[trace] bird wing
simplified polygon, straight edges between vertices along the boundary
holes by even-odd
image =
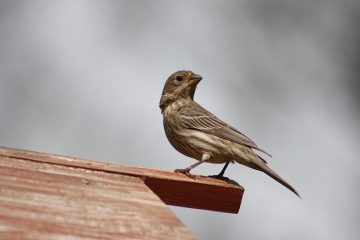
[[[178,110],[180,121],[180,125],[185,128],[192,129],[204,132],[218,137],[224,139],[252,148],[256,149],[270,156],[272,156],[260,148],[248,137],[236,129],[217,118],[217,117],[196,103],[194,102],[189,106],[184,106]]]

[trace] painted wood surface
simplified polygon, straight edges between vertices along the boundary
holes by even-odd
[[[152,191],[139,178],[125,175],[108,173],[100,171],[83,169],[18,159],[10,159],[0,156],[0,239],[18,240],[29,239],[39,240],[46,239],[161,239],[197,239]]]
[[[166,171],[123,165],[112,164],[103,162],[88,160],[72,157],[68,157],[57,155],[10,148],[0,147],[0,156],[5,156],[16,159],[27,159],[33,161],[48,163],[64,166],[77,167],[84,169],[99,170],[110,173],[119,173],[131,176],[140,177],[150,189],[162,199],[166,204],[185,207],[232,213],[238,213],[241,204],[244,188],[233,181],[231,184],[224,181],[207,177],[203,177],[199,176],[195,179],[190,178],[182,174]]]
[[[167,207],[164,203],[180,206],[219,211],[236,213],[239,209],[243,192],[243,187],[204,177],[192,178],[170,172],[93,161],[76,158],[3,147],[0,147],[0,239],[149,239],[197,239]]]

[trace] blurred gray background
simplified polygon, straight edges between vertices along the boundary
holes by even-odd
[[[360,166],[358,157],[360,153],[360,27],[360,1],[290,1],[268,0],[228,1],[85,1],[75,0],[53,1],[0,1],[0,145],[61,154],[117,163],[169,170],[189,166],[194,161],[176,152],[167,141],[162,126],[162,118],[158,104],[164,82],[171,73],[183,69],[192,70],[204,78],[198,87],[195,99],[222,119],[249,135],[257,144],[272,154],[269,165],[298,189],[304,200],[299,200],[295,195],[265,175],[240,165],[232,165],[226,174],[246,188],[240,213],[235,215],[174,207],[170,207],[190,229],[202,239],[358,239],[360,218]],[[223,166],[203,164],[193,171],[198,174],[217,174]]]

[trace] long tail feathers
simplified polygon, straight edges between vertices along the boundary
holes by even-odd
[[[299,194],[294,187],[293,187],[282,178],[274,171],[271,169],[266,165],[264,166],[265,165],[261,166],[259,170],[262,171],[275,180],[287,188],[295,194],[301,199],[300,195]]]

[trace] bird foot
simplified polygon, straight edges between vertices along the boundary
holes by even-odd
[[[237,182],[227,177],[222,176],[224,175],[219,174],[217,175],[210,175],[207,177],[218,179],[223,181],[229,184],[236,185],[236,186],[240,186]]]
[[[227,182],[228,182],[231,180],[227,177],[223,177],[225,176],[219,174],[217,175],[210,175],[207,177],[214,178]]]
[[[190,173],[190,169],[184,168],[186,169],[175,169],[174,171],[175,173],[179,173],[184,174],[189,177],[195,179],[196,176]]]

